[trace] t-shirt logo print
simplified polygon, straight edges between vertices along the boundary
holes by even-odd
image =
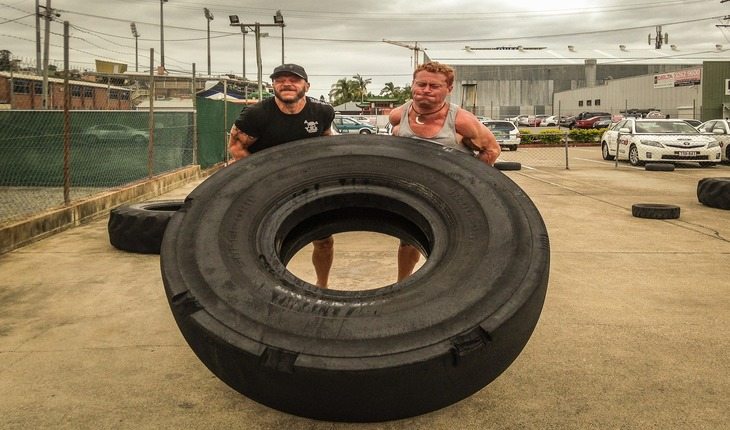
[[[313,133],[317,133],[318,129],[317,124],[318,126],[318,121],[308,121],[304,121],[306,131],[311,134]]]

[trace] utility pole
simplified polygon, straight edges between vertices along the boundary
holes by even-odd
[[[210,35],[210,22],[215,18],[208,8],[204,8],[204,15],[206,19],[207,23],[207,56],[208,76],[211,76],[211,58]]]
[[[420,48],[418,42],[414,42],[414,45],[410,45],[402,42],[394,41],[383,39],[383,42],[406,48],[413,51],[413,66],[414,70],[419,67],[419,62],[420,52],[425,50],[425,48]]]
[[[36,42],[36,72],[39,76],[42,72],[41,55],[41,47],[40,24],[40,11],[39,0],[35,0],[35,20]]]
[[[137,30],[136,25],[133,21],[132,23],[130,23],[131,32],[135,39],[135,72],[138,72],[138,39],[140,35]]]
[[[161,58],[161,66],[164,72],[165,68],[165,64],[164,43],[164,29],[163,8],[163,4],[169,0],[160,0],[160,36],[161,48],[160,52]]]
[[[54,12],[51,6],[51,0],[46,0],[46,3],[44,16],[45,20],[44,37],[44,49],[43,68],[42,99],[43,109],[48,109],[48,77],[49,69],[48,71],[49,54],[50,32],[50,23],[53,19],[54,15],[59,18],[60,14]]]

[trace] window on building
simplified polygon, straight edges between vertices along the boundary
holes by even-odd
[[[119,99],[119,91],[117,90],[110,90],[109,93],[109,98],[112,99],[116,100]]]
[[[466,109],[471,110],[475,109],[477,100],[477,88],[476,84],[462,84],[462,90],[461,107]]]
[[[41,95],[43,92],[43,83],[41,82],[34,82],[33,84],[33,88],[34,94]]]
[[[81,87],[77,85],[73,85],[72,87],[71,85],[71,93],[72,97],[81,97]]]
[[[25,80],[19,80],[14,79],[13,82],[13,92],[16,93],[22,94],[26,94],[30,93],[30,85],[29,81]]]
[[[89,87],[84,87],[83,90],[83,97],[86,98],[93,98],[93,88]]]
[[[592,106],[592,102],[591,100],[587,100],[586,102],[586,106]]]
[[[600,101],[601,103],[600,99],[595,99],[594,104],[594,106],[599,106],[601,105]]]
[[[581,100],[582,101],[578,101],[578,105],[579,107],[583,107],[583,101]]]
[[[122,91],[120,94],[120,99],[123,100],[129,100],[130,98],[130,93],[127,91]]]

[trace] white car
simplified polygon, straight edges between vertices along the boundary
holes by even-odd
[[[728,120],[722,119],[713,120],[707,121],[697,126],[697,129],[704,134],[712,134],[715,139],[718,140],[721,150],[721,161],[726,162],[730,162],[730,125]]]
[[[542,120],[541,125],[542,126],[557,126],[559,122],[559,118],[555,115],[550,115],[552,116],[548,116]]]
[[[640,166],[648,162],[667,162],[688,161],[699,162],[701,167],[708,167],[713,166],[720,162],[721,157],[719,142],[712,136],[704,135],[683,120],[675,119],[645,119],[629,118],[618,122],[604,132],[601,139],[602,155],[604,160],[613,160],[616,156],[620,160],[628,160],[631,165]]]
[[[482,122],[494,135],[501,147],[506,148],[512,151],[517,151],[519,145],[521,140],[521,136],[516,126],[511,121],[493,120],[492,120]]]

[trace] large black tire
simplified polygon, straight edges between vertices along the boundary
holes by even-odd
[[[650,171],[674,171],[675,169],[675,165],[670,163],[646,163],[645,166],[645,170]]]
[[[514,171],[521,170],[521,163],[517,162],[495,162],[494,167],[499,170],[508,171]]]
[[[195,189],[168,225],[161,253],[162,276],[171,310],[185,339],[203,363],[224,382],[251,399],[289,413],[322,420],[366,422],[405,418],[441,408],[471,395],[499,376],[521,352],[538,321],[547,287],[549,264],[549,240],[542,218],[528,196],[506,176],[466,154],[427,141],[389,136],[332,136],[294,142],[254,154],[213,175]],[[400,283],[362,291],[320,289],[292,275],[285,266],[295,253],[314,239],[344,231],[373,231],[395,236],[415,245],[428,259],[419,271]]]
[[[699,181],[697,188],[697,195],[699,202],[707,206],[720,209],[730,209],[730,177],[719,177],[715,178],[704,178]]]
[[[126,251],[147,254],[159,254],[162,241],[168,223],[172,216],[183,204],[184,200],[161,200],[120,206],[111,210],[108,225],[108,231],[110,242],[115,248]]]
[[[675,205],[648,203],[638,203],[633,205],[632,206],[632,215],[635,217],[649,219],[675,219],[680,217],[680,207]]]

